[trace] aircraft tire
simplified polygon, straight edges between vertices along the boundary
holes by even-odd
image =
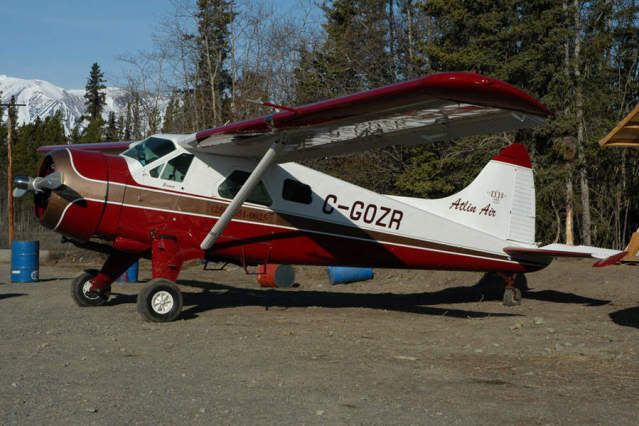
[[[517,306],[521,304],[522,296],[521,290],[517,288],[507,288],[504,290],[503,301],[503,305],[508,306]]]
[[[183,303],[183,299],[180,291],[176,284],[168,280],[159,278],[151,280],[140,292],[137,299],[137,309],[139,314],[146,320],[152,322],[169,322],[174,320],[180,315]]]
[[[72,298],[77,305],[81,307],[103,306],[108,300],[110,296],[110,291],[108,291],[98,295],[89,295],[88,291],[90,287],[90,280],[94,278],[97,275],[98,271],[94,270],[86,270],[71,281],[71,294]]]

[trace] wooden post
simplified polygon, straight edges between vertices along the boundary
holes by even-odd
[[[13,127],[12,118],[12,110],[9,108],[8,115],[8,122],[7,120],[8,128],[7,151],[8,160],[7,175],[7,198],[8,224],[9,228],[8,237],[8,246],[11,247],[12,242],[14,239],[14,209],[12,191],[12,152],[13,138],[12,125]]]
[[[14,113],[17,106],[26,106],[26,104],[16,104],[13,97],[11,103],[1,104],[4,107],[8,107],[8,118],[7,123],[8,127],[7,136],[7,155],[8,159],[7,166],[7,204],[8,226],[9,226],[8,233],[8,246],[10,247],[15,236],[14,229],[14,206],[12,192],[12,182],[13,178],[12,161],[13,131],[13,126],[12,113]]]

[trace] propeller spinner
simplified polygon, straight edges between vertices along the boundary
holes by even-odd
[[[55,172],[43,177],[37,177],[33,178],[28,176],[16,176],[14,179],[14,183],[13,198],[20,198],[29,192],[39,193],[46,191],[52,191],[60,188],[63,184],[63,174],[60,172]]]

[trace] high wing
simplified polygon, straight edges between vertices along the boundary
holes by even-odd
[[[414,80],[342,97],[293,108],[266,116],[198,132],[180,143],[190,151],[260,159],[275,141],[283,145],[277,157],[278,162],[348,153],[397,144],[413,145],[435,141],[445,141],[466,136],[512,130],[540,125],[551,113],[543,104],[524,92],[504,82],[474,73],[459,72],[434,74]]]

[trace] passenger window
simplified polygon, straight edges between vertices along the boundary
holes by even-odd
[[[166,155],[175,150],[175,145],[169,140],[153,137],[151,137],[123,152],[122,155],[127,156],[136,160],[145,166]]]
[[[150,169],[149,175],[150,173],[151,177],[158,178],[161,170],[164,165],[164,164],[161,165],[156,167],[151,170]]]
[[[161,178],[167,180],[171,180],[177,182],[182,182],[184,179],[187,172],[192,161],[194,156],[190,154],[182,154],[167,162],[162,173]]]
[[[243,171],[236,170],[229,175],[220,185],[218,189],[218,192],[222,197],[231,199],[236,195],[241,187],[248,178],[250,173]],[[247,199],[248,202],[269,206],[272,204],[272,200],[262,181],[261,180],[257,186]]]
[[[290,201],[306,204],[311,204],[312,200],[312,194],[311,187],[298,181],[291,179],[285,179],[284,181],[282,195],[283,199]]]

